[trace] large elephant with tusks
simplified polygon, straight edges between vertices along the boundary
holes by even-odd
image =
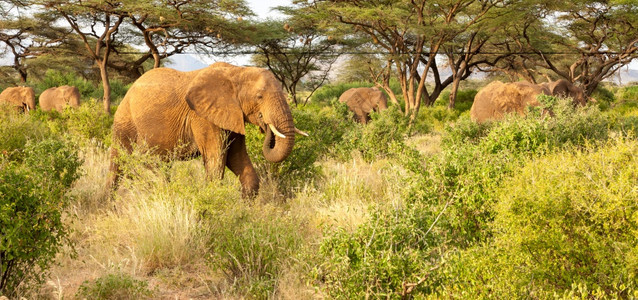
[[[281,162],[289,156],[293,148],[296,133],[306,135],[295,127],[290,109],[281,85],[269,70],[252,67],[239,67],[224,63],[216,63],[204,69],[188,72],[182,72],[167,68],[156,68],[142,75],[130,88],[114,116],[113,133],[114,146],[111,151],[110,186],[116,188],[119,175],[117,159],[120,150],[132,151],[133,145],[144,143],[157,154],[184,159],[201,154],[207,174],[211,178],[222,178],[226,166],[239,177],[242,187],[242,193],[246,198],[255,195],[259,188],[259,179],[247,152],[245,138],[245,121],[257,125],[265,135],[262,152],[265,158],[272,162]]]

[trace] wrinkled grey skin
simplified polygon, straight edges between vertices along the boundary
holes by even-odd
[[[376,87],[369,88],[367,87],[363,87],[359,88],[353,88],[346,91],[340,96],[339,101],[346,104],[350,110],[354,113],[356,121],[366,125],[370,119],[369,114],[373,111],[378,112],[387,109],[387,99],[384,93]]]

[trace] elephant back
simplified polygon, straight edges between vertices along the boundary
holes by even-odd
[[[494,81],[479,91],[475,97],[474,102],[470,110],[470,116],[472,120],[480,123],[489,120],[495,120],[502,119],[506,113],[517,113],[521,115],[525,114],[527,106],[538,106],[539,102],[535,99],[537,95],[544,92],[542,88],[538,85],[526,82],[507,83],[503,83],[499,81]]]

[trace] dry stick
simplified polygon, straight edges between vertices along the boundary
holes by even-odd
[[[425,236],[427,236],[429,232],[433,229],[434,226],[438,221],[447,208],[453,201],[455,196],[458,189],[454,191],[454,192],[450,198],[446,203],[444,207],[440,213],[438,215],[427,231],[424,235]]]

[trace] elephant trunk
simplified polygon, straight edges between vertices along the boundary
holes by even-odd
[[[266,159],[271,162],[280,162],[287,158],[290,154],[294,145],[295,139],[295,128],[291,114],[287,104],[284,101],[285,109],[279,108],[279,110],[284,110],[277,114],[277,117],[273,118],[274,121],[266,126],[264,143],[263,146],[263,154]]]
[[[27,91],[27,98],[25,103],[24,103],[26,107],[25,106],[25,111],[27,112],[31,110],[34,110],[36,107],[35,93],[34,93],[33,89],[29,88],[31,90]]]

